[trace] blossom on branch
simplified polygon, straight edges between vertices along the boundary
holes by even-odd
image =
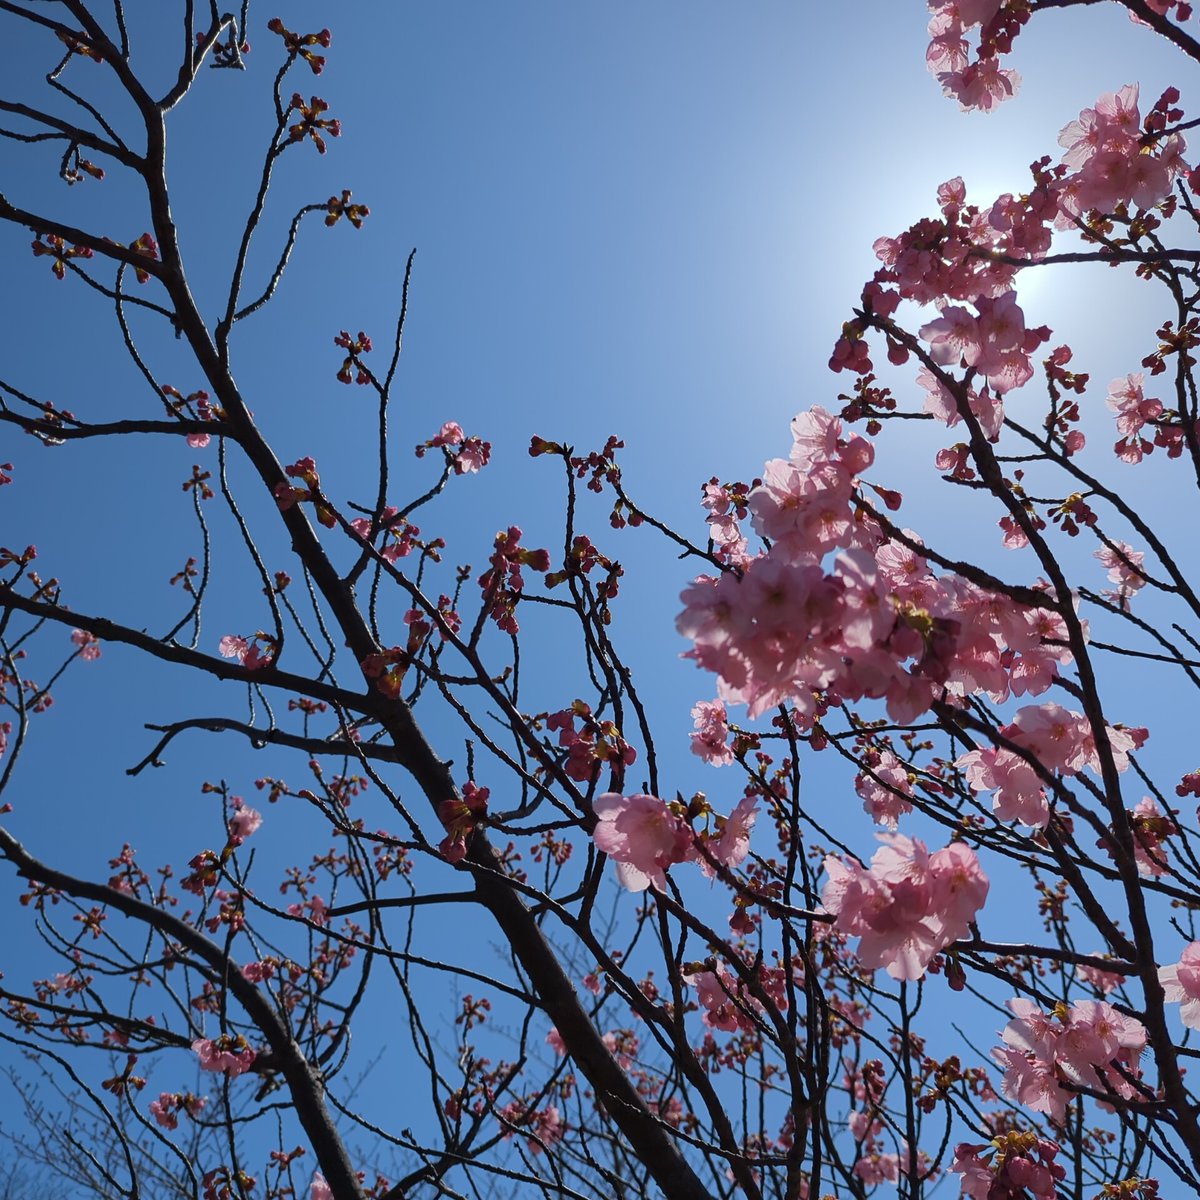
[[[192,1042],[192,1050],[196,1053],[200,1070],[225,1073],[231,1078],[242,1074],[251,1068],[257,1054],[242,1035],[224,1034],[215,1039],[198,1039]]]
[[[694,854],[691,831],[684,819],[662,800],[646,794],[622,795],[615,793],[604,793],[595,799],[593,809],[598,822],[592,834],[596,847],[615,860],[618,880],[628,890],[636,892],[652,887],[660,891],[666,890],[665,870],[675,864],[692,858]]]
[[[1184,950],[1179,962],[1159,968],[1158,976],[1168,1002],[1181,1004],[1180,1017],[1186,1027],[1200,1030],[1200,941],[1193,941]]]
[[[856,953],[864,967],[885,969],[896,980],[920,980],[935,954],[965,936],[988,895],[989,884],[974,852],[960,841],[930,855],[924,842],[897,834],[879,834],[883,847],[874,854],[869,870],[854,860],[827,856],[823,864],[829,877],[821,896],[823,906],[835,916],[838,930],[861,937]]]

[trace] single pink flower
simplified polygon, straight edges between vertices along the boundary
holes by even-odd
[[[662,800],[645,794],[627,796],[605,792],[594,801],[594,812],[599,821],[592,836],[597,847],[615,860],[619,882],[629,891],[642,891],[649,887],[662,891],[666,888],[665,869],[691,856],[691,832],[685,822]]]
[[[236,659],[241,662],[250,648],[250,644],[246,638],[235,635],[225,635],[219,640],[218,649],[222,657]]]
[[[261,813],[249,806],[239,797],[234,797],[232,801],[234,811],[229,820],[228,825],[229,842],[233,846],[240,846],[246,839],[256,832],[261,825],[263,820]]]
[[[1158,976],[1168,1002],[1181,1004],[1181,1019],[1186,1027],[1200,1030],[1200,940],[1189,944],[1184,950],[1180,962],[1159,968]]]

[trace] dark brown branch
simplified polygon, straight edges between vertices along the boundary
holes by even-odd
[[[200,670],[218,678],[277,688],[322,700],[351,711],[375,715],[383,701],[370,693],[357,693],[272,667],[260,670],[248,670],[235,661],[217,658],[171,643],[163,642],[146,633],[124,626],[105,618],[93,617],[42,601],[32,600],[17,593],[8,585],[0,584],[0,608],[21,611],[35,617],[86,630],[101,639],[133,646],[163,661]],[[398,754],[395,761],[404,762],[403,757]]]
[[[124,147],[120,147],[59,118],[21,103],[0,100],[0,111],[12,113],[50,127],[54,132],[53,136],[67,139],[74,143],[110,157],[127,167],[140,173],[145,167],[144,161]]]
[[[361,1197],[357,1176],[327,1108],[322,1080],[303,1054],[269,999],[246,979],[224,949],[180,919],[158,907],[108,887],[77,878],[39,862],[11,833],[0,827],[0,853],[26,879],[115,910],[184,946],[221,978],[269,1044],[278,1069],[286,1078],[298,1118],[311,1142],[316,1158],[338,1197]]]

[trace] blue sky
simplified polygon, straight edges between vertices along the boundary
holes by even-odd
[[[1026,76],[1022,96],[992,116],[962,115],[924,71],[924,6],[885,0],[838,4],[434,2],[337,6],[303,1],[286,5],[285,22],[299,31],[333,26],[328,68],[318,80],[298,66],[285,89],[324,96],[345,130],[323,158],[304,145],[283,157],[248,288],[265,276],[292,211],[348,187],[373,210],[363,231],[308,225],[275,303],[243,325],[233,352],[243,392],[284,460],[315,453],[332,495],[356,499],[373,434],[366,391],[336,383],[338,329],[367,330],[384,350],[409,248],[418,250],[394,426],[413,495],[432,475],[407,452],[451,417],[494,444],[493,466],[459,482],[424,529],[451,537],[450,561],[482,563],[496,528],[518,522],[538,545],[557,538],[558,482],[551,467],[525,456],[533,432],[590,450],[614,432],[625,438],[625,483],[645,507],[700,538],[699,485],[711,476],[747,479],[788,447],[788,420],[814,402],[832,408],[848,380],[828,375],[824,361],[874,262],[870,243],[930,211],[937,183],[961,173],[976,200],[1024,186],[1028,161],[1055,150],[1056,131],[1099,94],[1140,77],[1147,104],[1173,79],[1174,58],[1116,7],[1040,15],[1022,37],[1013,64]],[[14,793],[13,829],[48,856],[92,869],[130,839],[154,862],[211,838],[215,812],[197,793],[200,779],[224,775],[241,791],[265,768],[249,753],[214,741],[179,744],[168,768],[127,783],[122,771],[149,749],[141,722],[228,707],[230,690],[205,685],[181,695],[177,675],[107,648],[102,663],[77,668],[38,727]],[[43,448],[0,429],[0,459],[17,462],[17,484],[0,497],[0,545],[36,544],[72,606],[157,626],[173,597],[165,582],[195,547],[180,483],[198,456],[181,445]],[[255,6],[247,72],[206,72],[172,126],[170,184],[195,293],[214,316],[271,120],[268,90],[279,47]],[[153,411],[149,391],[120,355],[111,313],[73,279],[61,284],[29,252],[26,232],[5,227],[1,379],[97,420]],[[685,572],[649,533],[609,535],[599,506],[589,526],[629,567],[619,633],[654,683],[649,697],[676,749],[680,787],[707,786],[685,749],[691,702],[712,695],[711,683],[677,658],[672,622]],[[1070,341],[1097,383],[1090,400],[1099,446],[1110,437],[1099,388],[1141,359],[1127,344],[1131,290],[1097,301],[1099,271],[1079,283],[1040,281],[1028,291],[1027,316]],[[12,202],[132,240],[147,224],[117,178],[68,190],[54,178],[54,153],[0,145],[0,188]],[[925,437],[881,450],[878,477],[907,491],[909,524],[969,549],[993,533],[923,484],[936,443]],[[220,569],[201,646],[264,620],[240,565]],[[153,374],[187,392],[201,385],[182,348],[136,321]],[[176,25],[153,20],[135,44],[148,72],[170,77]],[[22,91],[51,52],[37,35],[20,31],[5,95]],[[543,707],[573,698],[547,642],[529,680]],[[235,531],[217,521],[218,555],[237,562]],[[81,63],[72,76],[101,83],[102,69]],[[270,520],[270,506],[250,499],[250,517]]]

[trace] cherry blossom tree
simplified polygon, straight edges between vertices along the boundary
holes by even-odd
[[[1149,97],[1127,82],[1086,106],[1013,193],[971,198],[957,177],[938,188],[933,215],[874,243],[880,265],[834,339],[829,395],[793,419],[790,445],[751,482],[704,482],[694,528],[669,528],[626,486],[616,437],[591,452],[533,435],[528,466],[562,486],[558,541],[543,546],[507,520],[473,570],[439,527],[440,504],[492,460],[487,435],[440,414],[418,429],[393,410],[414,259],[408,258],[387,342],[331,325],[328,376],[372,399],[377,451],[354,480],[321,475],[321,446],[287,464],[238,375],[237,339],[280,290],[310,215],[341,236],[363,228],[371,211],[335,180],[329,200],[295,207],[272,179],[284,157],[325,153],[341,132],[335,97],[312,96],[336,37],[182,1],[175,58],[143,64],[126,6],[0,0],[0,20],[46,60],[52,102],[0,99],[14,149],[59,148],[63,184],[136,195],[146,226],[68,222],[26,206],[15,174],[0,219],[31,235],[27,262],[111,312],[142,391],[98,388],[83,406],[38,394],[17,361],[0,382],[0,423],[17,438],[0,469],[7,547],[0,549],[0,854],[37,952],[1,951],[0,1036],[10,1052],[3,1159],[11,1195],[51,1177],[80,1195],[333,1200],[469,1195],[778,1197],[966,1195],[981,1200],[1183,1197],[1200,1188],[1200,1108],[1188,1077],[1200,1015],[1196,802],[1200,780],[1190,748],[1156,742],[1139,678],[1181,695],[1200,682],[1200,607],[1178,521],[1200,471],[1195,355],[1200,336],[1196,190],[1180,90]],[[150,726],[139,776],[197,740],[254,751],[243,781],[221,766],[196,784],[212,802],[204,836],[181,861],[147,866],[125,829],[88,874],[61,864],[23,761],[53,702],[79,675],[141,657],[189,713]],[[115,442],[148,454],[174,438],[196,463],[182,481],[194,549],[162,583],[176,609],[89,612],[87,581],[23,543],[19,512],[42,452],[103,456]],[[211,263],[185,255],[168,184],[167,132],[180,109],[241,70],[272,75],[270,126],[253,205],[210,320]],[[707,793],[674,786],[688,751],[656,737],[645,681],[657,668],[622,652],[620,545],[636,536],[680,557],[678,631],[698,673],[691,751],[714,773]],[[1129,372],[1098,388],[1050,328],[1028,324],[1020,299],[1026,278],[1084,263],[1106,264],[1154,291],[1158,325],[1129,329]],[[1093,0],[930,0],[928,67],[963,108],[993,109],[1018,91],[1005,55],[1038,12]],[[904,497],[875,467],[916,425],[929,486],[978,518],[971,554],[938,527],[909,528]],[[1130,12],[1130,37],[1160,36],[1200,64],[1192,7],[1177,0],[1114,0]],[[390,1105],[359,1097],[375,1040],[404,1038],[404,1067]],[[801,776],[833,758],[844,763],[845,794],[811,795]],[[554,698],[526,681],[537,655],[554,655]],[[1133,497],[1148,472],[1168,503],[1150,512]],[[283,238],[255,256],[282,205]],[[214,631],[211,612],[243,615]]]

